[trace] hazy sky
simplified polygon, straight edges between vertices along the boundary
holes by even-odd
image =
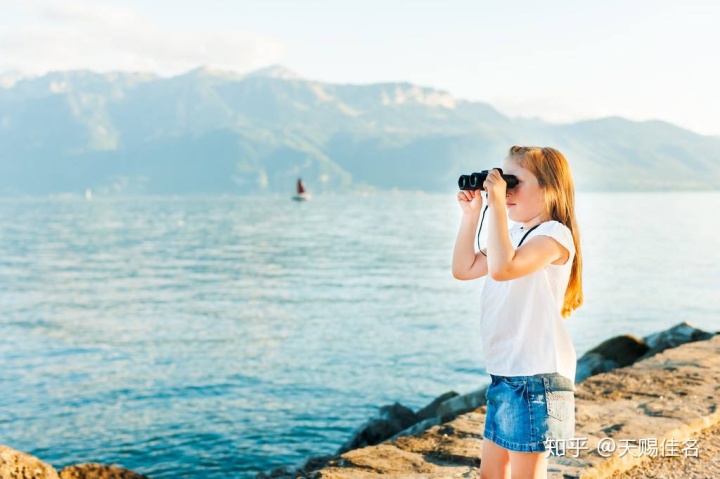
[[[205,65],[245,72],[278,63],[306,78],[337,83],[365,83],[403,81],[445,90],[460,98],[488,102],[509,116],[539,117],[556,123],[614,115],[636,120],[661,119],[703,134],[720,135],[720,69],[717,50],[720,43],[720,2],[712,1],[520,1],[356,1],[196,0],[191,2],[176,0],[78,1],[0,0],[0,69],[33,74],[70,69],[154,71],[167,76]]]

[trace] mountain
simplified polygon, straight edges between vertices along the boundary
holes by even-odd
[[[169,78],[146,73],[123,72],[100,74],[87,71],[56,72],[30,79],[16,73],[0,75],[0,195],[95,191],[100,193],[145,194],[289,192],[300,175],[312,191],[338,191],[354,187],[389,188],[452,192],[459,175],[499,165],[512,144],[550,145],[559,148],[569,158],[579,190],[717,189],[720,185],[720,138],[696,134],[661,121],[635,122],[616,117],[558,125],[537,120],[509,119],[487,104],[460,100],[443,91],[404,83],[345,85],[306,80],[278,65],[245,75],[203,67]]]

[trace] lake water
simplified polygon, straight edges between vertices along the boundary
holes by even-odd
[[[308,203],[294,203],[284,197],[226,198],[145,198],[119,199],[41,198],[0,200],[0,443],[36,455],[58,468],[80,462],[114,463],[153,477],[252,478],[259,471],[302,462],[307,456],[333,453],[379,406],[397,401],[416,410],[446,391],[471,392],[488,382],[483,367],[477,310],[483,280],[459,282],[450,273],[452,250],[461,215],[453,195],[386,193],[370,195],[318,196]],[[685,320],[708,331],[720,328],[720,250],[717,246],[720,193],[669,193],[579,194],[578,214],[583,236],[585,305],[567,321],[579,356],[608,337],[628,333],[643,336]]]

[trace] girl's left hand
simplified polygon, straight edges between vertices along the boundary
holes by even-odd
[[[489,172],[485,181],[483,184],[483,189],[487,191],[488,197],[487,205],[498,204],[505,205],[507,190],[507,184],[497,169],[494,169]]]

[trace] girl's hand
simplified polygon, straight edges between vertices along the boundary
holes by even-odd
[[[497,169],[494,169],[489,172],[485,181],[483,184],[483,188],[488,192],[488,205],[499,204],[505,205],[507,194],[507,184]]]
[[[475,214],[480,212],[483,203],[482,194],[482,190],[478,189],[476,190],[460,190],[457,196],[459,204],[463,213],[466,214]]]

